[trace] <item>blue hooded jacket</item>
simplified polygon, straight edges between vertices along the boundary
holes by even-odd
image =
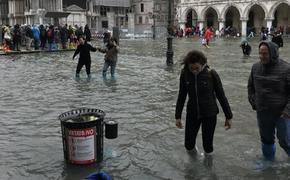
[[[36,40],[40,40],[40,33],[39,28],[35,25],[33,25],[32,30],[33,38]]]

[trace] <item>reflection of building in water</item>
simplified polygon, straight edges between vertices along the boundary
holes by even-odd
[[[236,1],[232,0],[226,1],[212,1],[202,0],[198,1],[192,0],[180,0],[182,1],[178,4],[177,11],[178,22],[179,26],[183,28],[193,26],[197,26],[201,29],[207,26],[211,26],[216,29],[220,29],[230,27],[234,28],[237,32],[241,32],[243,36],[250,30],[256,31],[254,32],[259,33],[262,27],[268,28],[269,30],[273,27],[286,31],[290,24],[290,0],[252,0]]]

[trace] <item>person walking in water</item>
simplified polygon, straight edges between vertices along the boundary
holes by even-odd
[[[91,77],[90,73],[91,64],[91,60],[90,51],[96,52],[97,50],[97,48],[93,47],[85,41],[83,37],[80,37],[79,39],[79,43],[80,43],[77,47],[73,56],[73,60],[77,54],[81,54],[79,55],[79,59],[76,70],[76,78],[78,78],[80,77],[79,74],[83,66],[85,65],[86,69],[86,72],[89,79]]]
[[[254,64],[252,67],[248,82],[248,99],[254,111],[256,111],[261,143],[262,152],[265,160],[272,161],[275,159],[275,130],[280,145],[290,157],[290,64],[279,58],[278,51],[278,46],[272,42],[262,41],[259,45],[259,53],[260,61]]]
[[[213,35],[213,33],[211,28],[206,28],[204,35],[205,44],[203,45],[208,48],[209,48],[209,42],[211,38]]]
[[[246,56],[250,56],[251,51],[251,47],[247,39],[245,38],[243,38],[241,42],[240,46],[242,49],[243,55]]]
[[[205,155],[210,155],[213,151],[213,140],[217,119],[217,115],[219,111],[216,101],[217,98],[222,108],[226,118],[224,126],[227,130],[231,128],[232,111],[224,92],[221,80],[218,74],[214,69],[210,69],[207,63],[207,59],[203,53],[196,50],[191,50],[183,60],[184,66],[181,73],[180,78],[179,92],[177,100],[175,113],[176,125],[179,128],[184,128],[181,119],[182,112],[187,95],[188,97],[185,130],[185,148],[190,152],[196,150],[196,139],[200,126],[202,126],[202,138]]]
[[[107,70],[110,66],[111,77],[114,78],[115,76],[115,71],[117,60],[117,55],[119,51],[119,48],[117,40],[114,38],[110,38],[110,39],[106,45],[106,48],[103,49],[99,48],[98,49],[100,52],[105,53],[104,62],[103,70],[102,74],[105,79],[106,77]]]

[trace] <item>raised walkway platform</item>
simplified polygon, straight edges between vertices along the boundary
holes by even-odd
[[[24,54],[39,53],[43,53],[58,52],[74,51],[76,50],[74,49],[62,49],[58,50],[29,50],[13,51],[7,51],[9,52],[0,51],[0,55],[11,55]]]

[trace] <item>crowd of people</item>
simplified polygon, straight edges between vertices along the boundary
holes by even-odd
[[[14,51],[26,50],[30,50],[33,48],[36,50],[42,49],[41,50],[66,49],[68,48],[72,49],[77,48],[78,40],[81,36],[85,37],[86,41],[91,41],[92,36],[88,24],[83,28],[82,26],[74,25],[75,26],[69,25],[58,26],[50,25],[21,25],[17,24],[13,26],[4,26],[0,27],[1,42],[0,42],[3,46],[4,51],[16,50]]]
[[[196,36],[200,37],[204,36],[204,35],[209,28],[217,38],[222,37],[231,37],[229,36],[235,37],[239,37],[240,35],[240,33],[235,27],[229,26],[225,28],[224,27],[219,30],[220,29],[215,29],[211,26],[209,27],[205,27],[201,29],[200,30],[199,26],[193,26],[191,27],[187,27],[183,29],[179,27],[180,28],[175,28],[174,32],[174,36],[179,38],[186,37],[191,37]]]

